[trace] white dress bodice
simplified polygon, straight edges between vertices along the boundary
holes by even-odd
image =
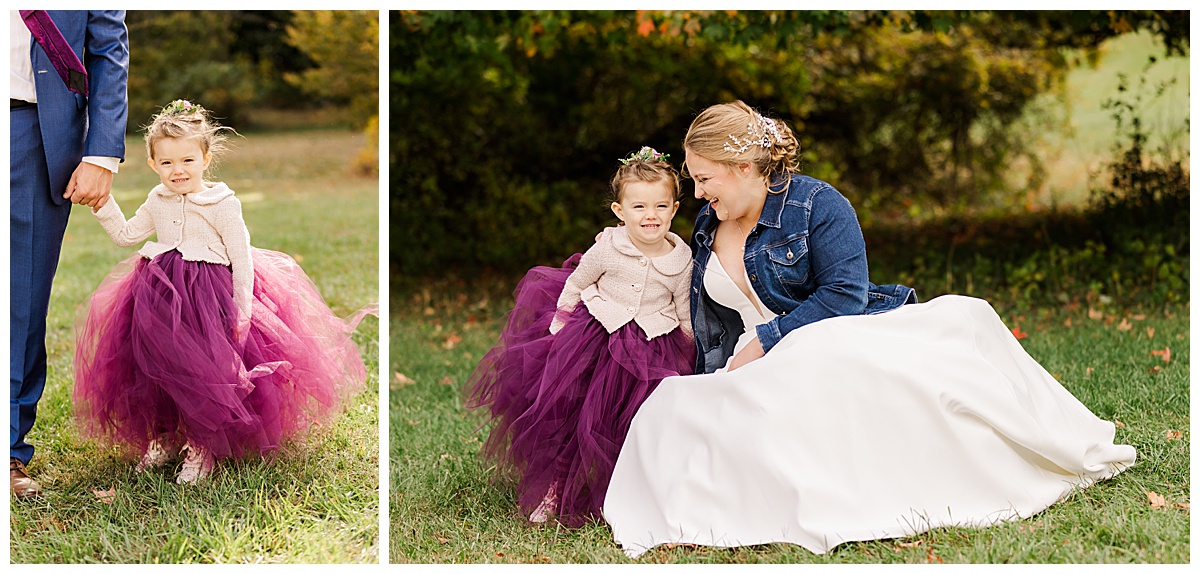
[[[704,286],[711,299],[715,302],[738,312],[743,323],[744,331],[736,343],[733,355],[740,351],[756,337],[755,326],[772,321],[777,316],[763,304],[755,291],[751,289],[752,300],[747,298],[723,267],[718,256],[714,253],[710,257],[704,273]],[[743,275],[747,285],[751,282],[743,269]],[[728,367],[728,360],[725,366],[721,371]]]

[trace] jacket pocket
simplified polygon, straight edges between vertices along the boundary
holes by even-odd
[[[787,242],[767,248],[766,253],[772,269],[778,281],[785,285],[795,286],[804,284],[809,278],[809,271],[807,233],[787,239]]]

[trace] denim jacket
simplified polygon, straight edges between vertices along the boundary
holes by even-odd
[[[747,237],[743,259],[751,285],[765,306],[778,316],[774,320],[755,327],[764,351],[769,352],[782,337],[796,328],[830,317],[880,313],[917,300],[914,289],[900,285],[877,286],[869,281],[864,239],[855,213],[849,201],[828,183],[807,176],[793,175],[789,185],[776,185],[767,196],[759,221]],[[691,287],[691,315],[697,348],[696,373],[710,373],[726,364],[744,328],[738,313],[713,301],[704,289],[703,278],[712,250],[715,228],[719,222],[711,207],[706,205],[699,213],[692,238],[693,264]]]

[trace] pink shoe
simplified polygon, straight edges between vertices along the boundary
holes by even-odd
[[[548,516],[556,513],[558,504],[558,500],[555,484],[551,484],[540,504],[530,515],[529,520],[534,523],[543,523],[547,521]]]
[[[189,441],[180,453],[187,452],[183,462],[183,466],[176,480],[177,484],[194,483],[209,476],[215,465],[215,459],[211,453],[202,447],[194,446]]]
[[[146,451],[141,459],[135,468],[135,472],[141,473],[153,468],[157,468],[162,466],[170,460],[170,455],[164,446],[160,439],[156,438],[149,443]]]

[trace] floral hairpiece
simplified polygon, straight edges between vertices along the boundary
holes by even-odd
[[[752,120],[748,123],[745,137],[740,138],[730,133],[729,137],[733,143],[725,143],[722,149],[736,154],[740,154],[746,151],[751,145],[769,148],[772,144],[772,139],[781,145],[784,141],[774,120],[764,117],[756,112],[752,112]]]
[[[191,114],[196,113],[200,110],[198,106],[184,99],[177,99],[164,106],[160,115],[165,114],[175,115],[184,114]]]
[[[626,158],[618,160],[624,165],[628,165],[633,162],[640,162],[663,161],[669,158],[669,154],[663,154],[648,146],[643,146],[639,151],[632,154]]]

